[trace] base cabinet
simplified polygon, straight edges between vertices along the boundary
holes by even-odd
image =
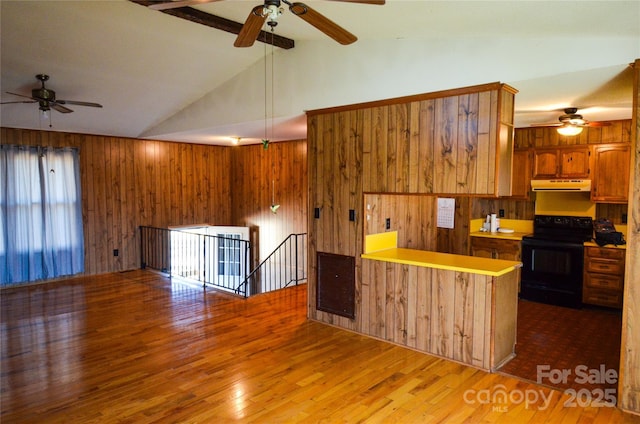
[[[471,237],[471,256],[517,261],[521,261],[521,242],[514,240],[508,240],[486,237]],[[516,278],[518,282],[518,294],[520,292],[521,268],[516,269]]]
[[[585,247],[583,290],[583,303],[587,304],[618,308],[622,307],[625,264],[625,250],[612,248]]]

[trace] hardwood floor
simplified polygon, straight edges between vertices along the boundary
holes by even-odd
[[[603,405],[566,407],[571,398],[563,393],[503,375],[492,374],[311,321],[306,320],[306,289],[305,285],[245,300],[171,280],[147,271],[130,272],[82,278],[1,291],[1,422],[6,423],[63,423],[240,422],[247,423],[322,422],[341,423],[364,422],[430,423],[435,422],[491,422],[504,423],[547,422],[640,423],[640,418]]]

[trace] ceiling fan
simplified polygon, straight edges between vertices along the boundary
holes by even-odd
[[[0,104],[23,103],[39,103],[39,110],[44,113],[50,111],[48,110],[53,109],[61,113],[71,113],[73,110],[63,105],[73,105],[93,107],[102,108],[102,105],[97,103],[80,101],[65,100],[57,99],[55,91],[52,90],[45,87],[45,82],[49,80],[49,76],[45,74],[38,74],[34,77],[41,82],[41,87],[33,89],[31,96],[22,95],[17,93],[7,92],[9,94],[29,99],[31,100],[1,102]]]
[[[357,37],[320,13],[303,3],[284,0],[264,0],[264,3],[253,8],[249,14],[234,43],[235,47],[251,47],[258,37],[265,20],[272,29],[278,24],[277,17],[283,13],[282,2],[289,7],[290,12],[304,20],[339,43],[345,45],[355,42]],[[215,2],[220,0],[173,0],[171,1],[152,3],[149,8],[157,10],[163,10],[183,7],[198,4]],[[332,0],[354,3],[359,3],[381,5],[385,4],[385,0]]]
[[[554,126],[558,127],[557,131],[562,135],[568,136],[580,134],[582,131],[583,127],[601,127],[610,125],[610,123],[604,122],[590,122],[584,119],[582,115],[577,113],[579,108],[571,107],[563,110],[564,114],[559,116],[558,123],[554,123],[532,124],[532,126]]]
[[[611,123],[601,122],[590,122],[584,119],[582,115],[577,113],[579,108],[572,107],[563,109],[564,114],[558,117],[558,123],[546,123],[532,124],[532,126],[556,126],[571,125],[585,127],[585,126],[594,127],[608,126]]]

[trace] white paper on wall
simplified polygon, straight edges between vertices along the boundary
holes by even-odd
[[[437,228],[443,228],[454,229],[455,202],[455,198],[438,198],[437,209]]]

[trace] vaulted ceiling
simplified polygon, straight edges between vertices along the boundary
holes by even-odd
[[[555,122],[563,107],[576,106],[588,121],[631,118],[632,78],[628,65],[640,56],[640,1],[416,1],[388,0],[383,6],[334,1],[309,1],[305,2],[357,36],[359,41],[343,47],[285,9],[274,33],[294,41],[294,48],[286,49],[259,42],[245,49],[232,46],[237,35],[151,9],[127,0],[91,1],[1,1],[1,102],[28,100],[5,92],[27,95],[39,84],[34,75],[44,73],[50,76],[47,87],[56,91],[57,98],[101,103],[103,108],[67,105],[74,113],[51,112],[51,121],[41,118],[37,104],[15,103],[1,105],[1,126],[215,144],[228,144],[231,137],[242,137],[241,143],[256,143],[266,135],[270,140],[300,139],[306,136],[306,110],[398,97],[497,81],[505,82],[519,90],[516,100],[516,127],[526,127],[533,123]],[[227,0],[194,6],[195,14],[215,15],[242,24],[252,8],[261,2]]]

